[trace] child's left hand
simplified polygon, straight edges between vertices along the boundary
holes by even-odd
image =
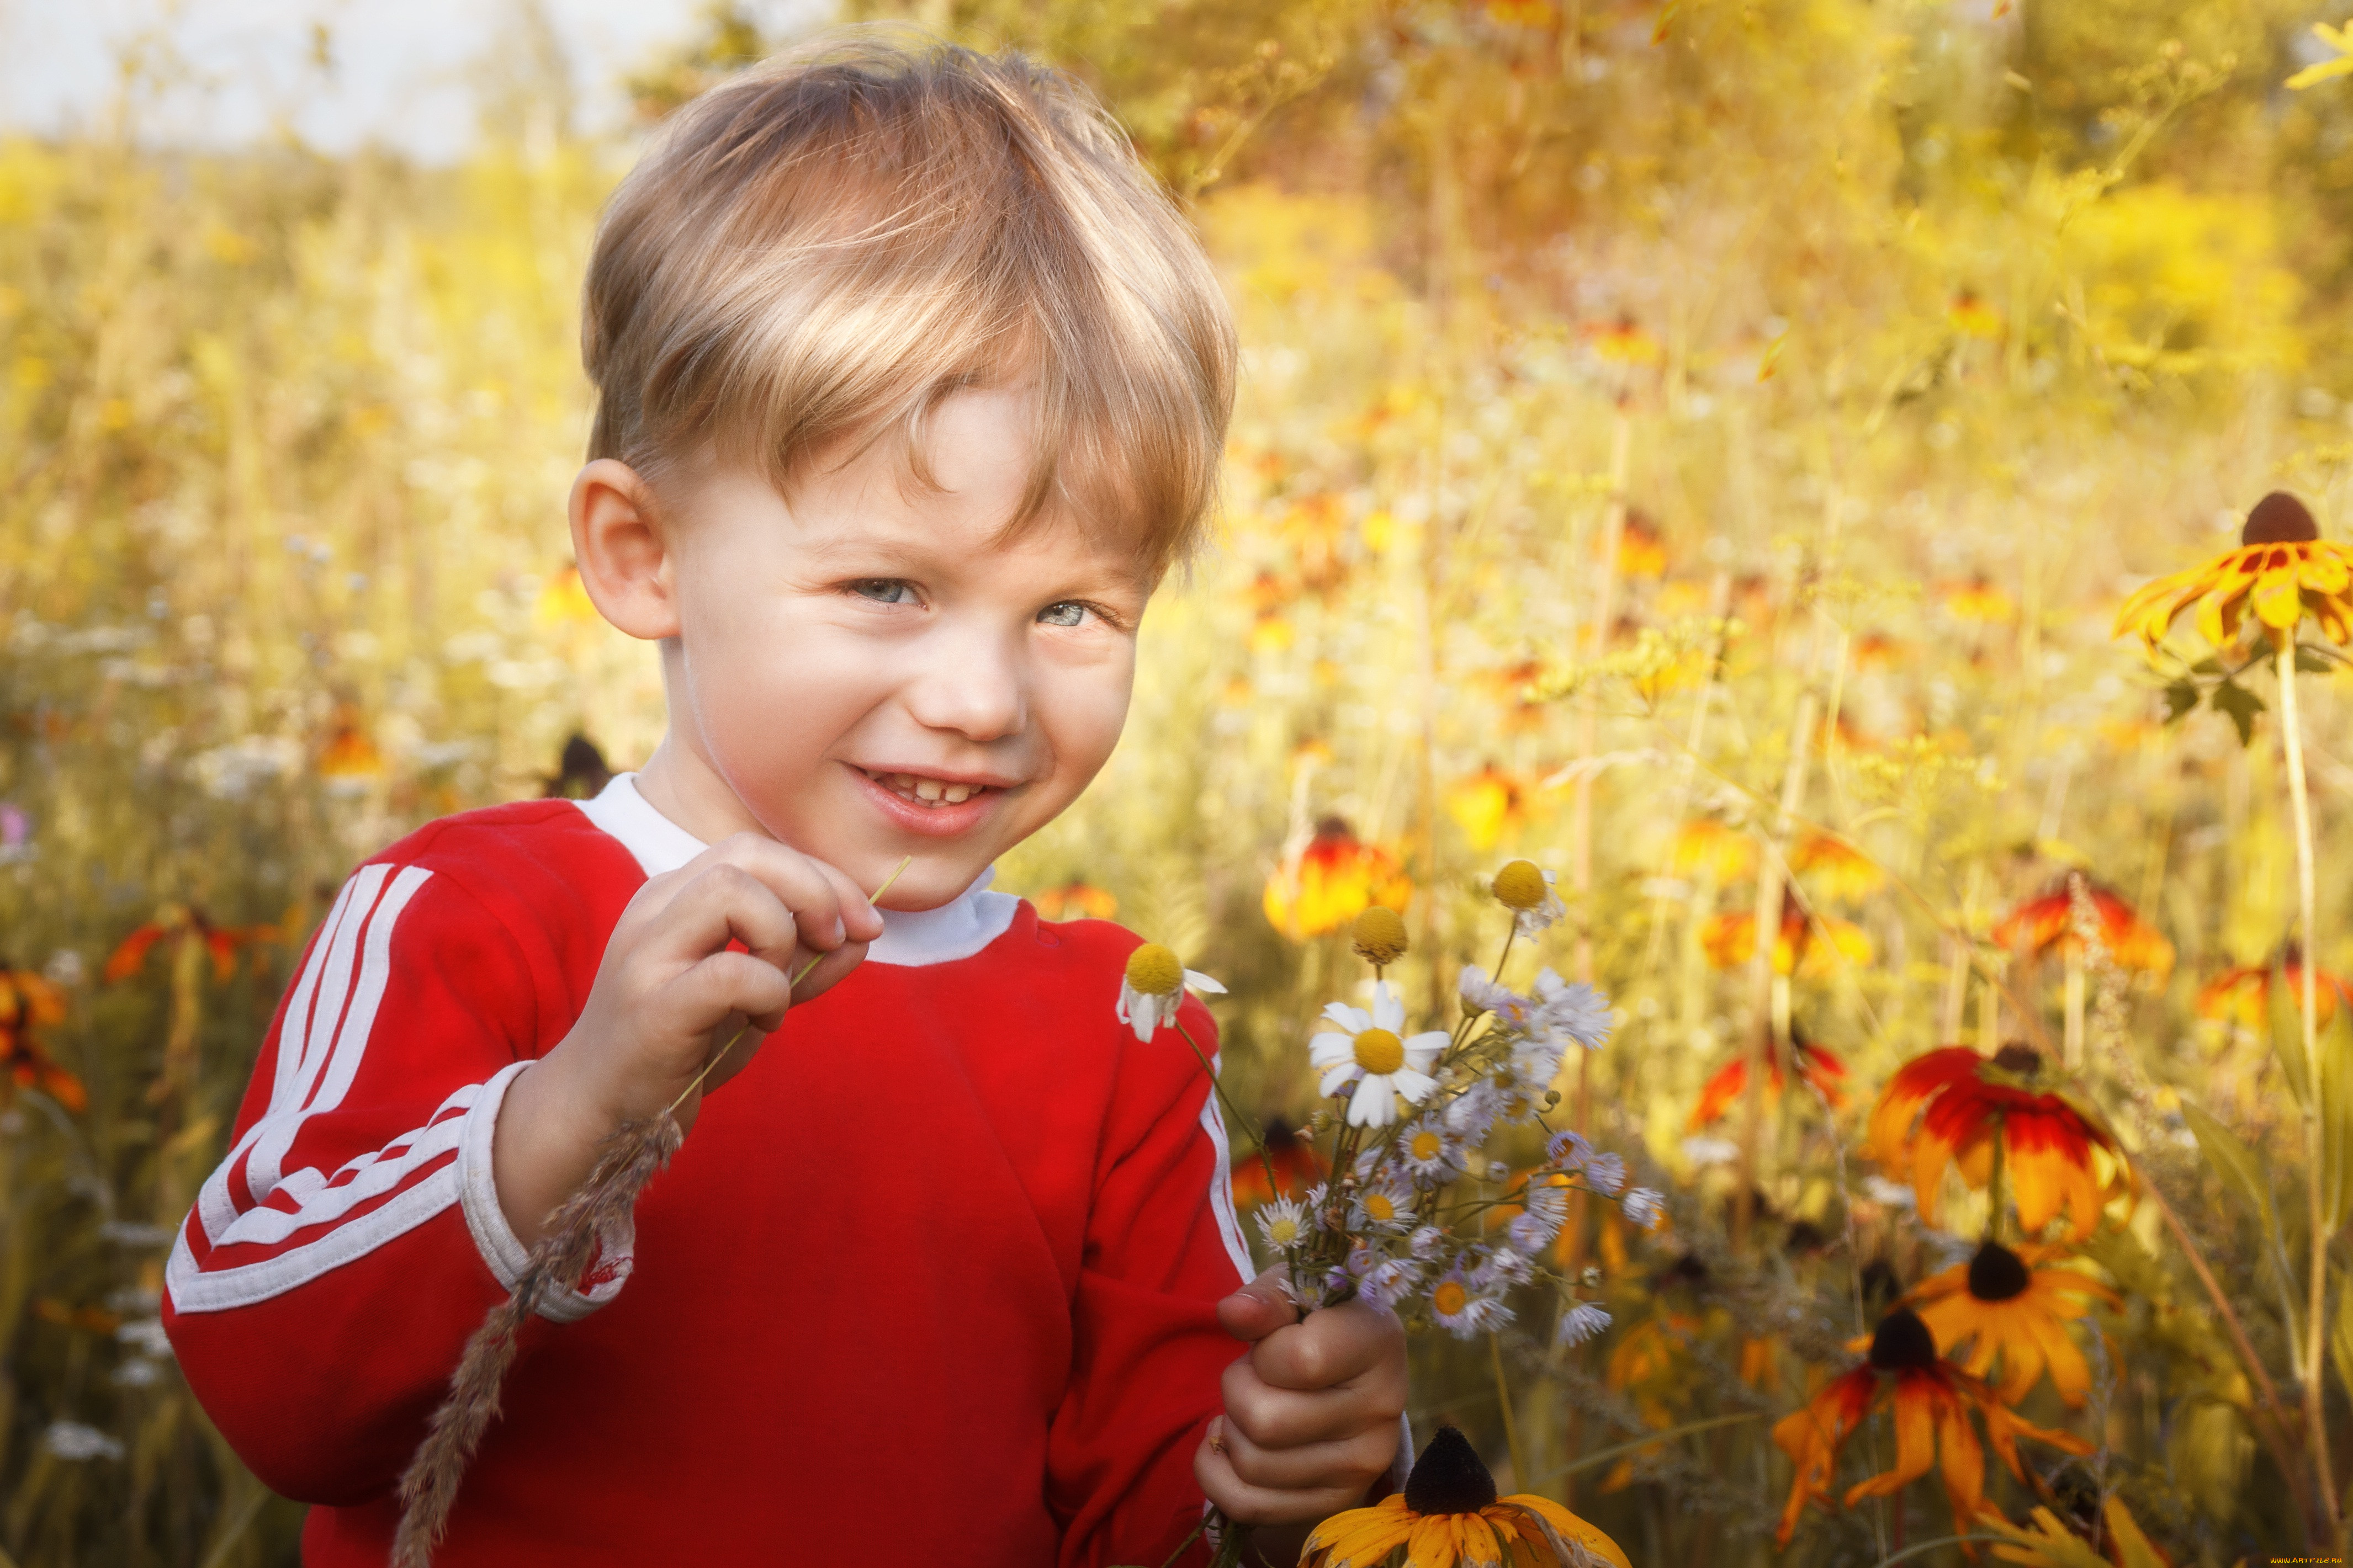
[[[1408,1390],[1405,1332],[1395,1313],[1355,1300],[1302,1317],[1282,1289],[1280,1266],[1217,1303],[1220,1324],[1251,1349],[1229,1366],[1223,1377],[1224,1415],[1210,1421],[1195,1458],[1195,1473],[1208,1498],[1233,1521],[1255,1525],[1307,1524],[1363,1503],[1369,1489],[1388,1473],[1395,1458]],[[1261,1547],[1274,1532],[1260,1531]]]

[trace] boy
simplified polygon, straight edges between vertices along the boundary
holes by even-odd
[[[1202,1069],[1173,1030],[1140,1041],[1113,1017],[1130,935],[1102,921],[1054,925],[987,885],[989,864],[1073,800],[1118,739],[1145,600],[1201,526],[1231,398],[1232,331],[1205,258],[1117,133],[1070,83],[1022,62],[849,33],[718,89],[688,109],[612,200],[590,265],[584,345],[600,410],[569,513],[583,582],[613,625],[660,643],[671,723],[652,760],[590,801],[514,804],[434,823],[368,862],[343,889],[270,1029],[226,1162],[206,1183],[170,1261],[166,1319],[190,1383],[237,1451],[279,1491],[311,1501],[304,1558],[320,1568],[385,1562],[398,1509],[392,1489],[473,1330],[617,1122],[670,1104],[719,1047],[753,1029],[679,1110],[688,1140],[586,1279],[529,1327],[491,1430],[465,1479],[438,1563],[1159,1563],[1217,1502],[1277,1562],[1312,1520],[1363,1500],[1397,1453],[1405,1370],[1395,1319],[1353,1305],[1299,1321],[1270,1276],[1253,1285],[1227,1184],[1228,1142]],[[911,856],[879,911],[864,897]]]

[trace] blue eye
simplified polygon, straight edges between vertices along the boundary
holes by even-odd
[[[895,604],[910,602],[913,597],[911,585],[902,580],[888,579],[863,579],[849,584],[849,591],[858,596],[880,604]]]
[[[1039,623],[1062,627],[1074,627],[1082,625],[1087,613],[1087,606],[1077,602],[1066,601],[1050,605],[1039,612],[1038,618]]]

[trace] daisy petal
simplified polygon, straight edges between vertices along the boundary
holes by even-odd
[[[1357,1086],[1348,1109],[1347,1119],[1349,1125],[1379,1127],[1387,1125],[1395,1119],[1394,1093],[1389,1075],[1367,1075]]]

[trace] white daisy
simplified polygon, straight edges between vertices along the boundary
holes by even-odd
[[[1533,1276],[1533,1260],[1511,1246],[1497,1246],[1489,1250],[1484,1258],[1466,1273],[1466,1281],[1478,1290],[1489,1290],[1527,1282]]]
[[[1628,1221],[1648,1229],[1655,1229],[1664,1215],[1663,1195],[1655,1190],[1637,1187],[1628,1192],[1621,1201],[1621,1211]]]
[[[1170,949],[1149,942],[1134,950],[1127,962],[1115,1012],[1119,1021],[1131,1026],[1139,1041],[1148,1042],[1156,1030],[1174,1020],[1187,991],[1223,995],[1228,988],[1207,974],[1183,968]]]
[[[1430,1293],[1430,1312],[1437,1322],[1458,1337],[1467,1340],[1507,1323],[1514,1314],[1498,1297],[1479,1292],[1470,1281],[1461,1262],[1444,1275]]]
[[[1596,1153],[1588,1156],[1584,1163],[1583,1174],[1587,1185],[1603,1195],[1615,1195],[1625,1184],[1627,1173],[1625,1161],[1615,1153]]]
[[[1413,1295],[1419,1282],[1420,1268],[1413,1259],[1394,1258],[1385,1259],[1372,1267],[1359,1282],[1358,1294],[1368,1305],[1394,1311],[1397,1305]]]
[[[1445,1031],[1431,1031],[1403,1037],[1404,1006],[1395,989],[1384,982],[1376,984],[1370,1013],[1338,1002],[1328,1005],[1322,1016],[1337,1029],[1318,1034],[1310,1040],[1311,1063],[1324,1073],[1318,1092],[1331,1096],[1355,1082],[1345,1120],[1352,1126],[1385,1126],[1396,1120],[1398,1099],[1419,1105],[1437,1086],[1428,1071],[1449,1041]]]
[[[1364,1229],[1383,1232],[1402,1232],[1411,1227],[1416,1220],[1413,1205],[1414,1194],[1410,1187],[1400,1182],[1384,1181],[1365,1187],[1359,1192],[1352,1209],[1352,1221]]]
[[[1579,1344],[1599,1334],[1609,1327],[1612,1320],[1607,1310],[1589,1303],[1578,1302],[1566,1306],[1556,1329],[1555,1344],[1566,1347]]]
[[[1558,1042],[1563,1037],[1590,1049],[1599,1049],[1606,1042],[1614,1025],[1614,1016],[1608,997],[1588,984],[1567,982],[1548,968],[1541,972],[1534,984],[1545,1032]]]
[[[1269,1246],[1280,1252],[1288,1252],[1302,1245],[1307,1238],[1311,1225],[1308,1207],[1299,1200],[1283,1198],[1263,1205],[1256,1215],[1257,1222]]]
[[[1435,1258],[1441,1249],[1448,1238],[1444,1230],[1438,1226],[1424,1225],[1413,1232],[1409,1243],[1411,1255],[1418,1260],[1428,1261]]]

